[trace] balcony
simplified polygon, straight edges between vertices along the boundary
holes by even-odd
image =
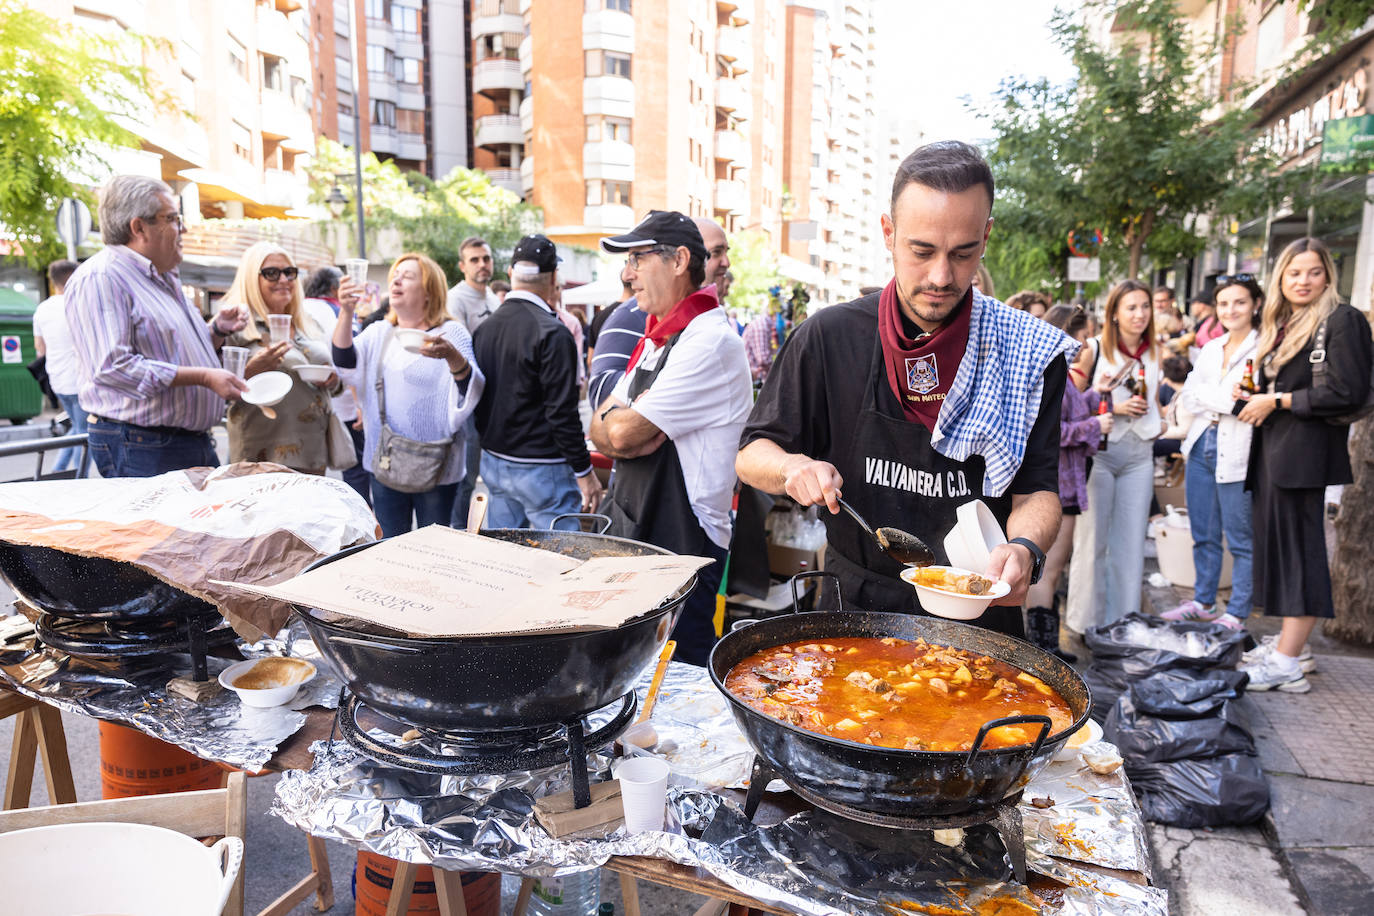
[[[492,147],[524,144],[524,133],[519,116],[506,114],[496,114],[477,118],[474,142],[479,147]]]
[[[522,190],[522,196],[526,196],[532,192],[534,183],[534,162],[533,158],[529,156],[525,156],[521,161],[519,170],[520,182]]]
[[[754,16],[754,7],[753,0],[717,0],[716,7],[718,13],[725,14],[732,25],[744,25],[753,20]]]
[[[396,103],[398,98],[397,84],[393,76],[388,74],[370,71],[367,75],[367,92],[370,99]]]
[[[585,206],[583,221],[589,233],[613,234],[629,230],[635,223],[633,210],[628,206],[613,204]]]
[[[290,209],[305,205],[308,188],[306,180],[292,172],[267,167],[263,174],[263,191],[261,202],[269,206]]]
[[[308,60],[308,47],[305,42],[293,28],[284,14],[275,10],[259,5],[256,13],[257,35],[257,50],[262,53],[292,61]]]
[[[473,88],[475,92],[499,96],[512,90],[523,90],[524,83],[518,59],[490,58],[479,62],[473,69]]]
[[[526,136],[532,135],[533,129],[533,103],[532,96],[527,96],[521,99],[519,106],[519,116],[522,132]]]
[[[523,16],[513,10],[514,4],[509,4],[511,11],[502,11],[501,4],[483,3],[474,12],[471,31],[474,42],[486,36],[502,34],[523,34],[524,30]]]
[[[428,152],[424,134],[418,134],[398,132],[396,135],[397,139],[396,156],[401,159],[416,160],[426,160]]]
[[[291,147],[299,150],[301,142],[308,143],[314,138],[309,113],[303,111],[284,93],[273,90],[264,90],[261,95],[261,131],[264,137],[281,140],[289,138],[296,141]]]
[[[718,80],[715,85],[715,104],[717,108],[733,114],[736,119],[742,120],[748,117],[751,110],[751,98],[747,88],[742,83],[732,80]]]
[[[715,158],[745,164],[750,157],[748,144],[742,135],[738,131],[732,130],[724,130],[715,132]]]
[[[634,21],[631,15],[620,11],[603,9],[584,13],[582,23],[582,43],[584,50],[602,49],[626,53],[634,53]]]
[[[376,45],[394,52],[396,46],[395,33],[389,20],[369,17],[366,20],[366,37],[368,45]]]
[[[492,185],[511,192],[518,196],[523,196],[523,189],[521,171],[517,169],[492,169],[485,172]]]
[[[399,144],[396,132],[393,128],[372,124],[370,128],[370,147],[375,152],[396,155],[399,149]]]
[[[584,178],[589,180],[634,181],[635,149],[628,143],[618,141],[586,142],[583,147],[583,159],[582,164]]]
[[[748,205],[748,199],[747,188],[742,181],[730,179],[720,179],[715,182],[715,210],[720,211],[726,211],[739,214],[746,212]]]
[[[635,89],[631,80],[614,76],[600,76],[598,77],[585,77],[583,81],[583,112],[587,115],[598,114],[632,118],[634,114]]]
[[[726,27],[717,29],[716,44],[716,50],[717,56],[733,63],[742,59],[747,59],[750,55],[750,49],[743,32],[738,29]]]
[[[423,87],[417,84],[398,82],[396,103],[399,108],[418,110],[425,110],[427,106]]]

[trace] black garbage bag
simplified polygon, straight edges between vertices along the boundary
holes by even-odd
[[[1164,762],[1215,757],[1234,753],[1253,754],[1255,747],[1248,719],[1237,700],[1226,700],[1208,714],[1197,717],[1152,716],[1141,712],[1133,703],[1131,690],[1119,697],[1104,725],[1104,739],[1117,746],[1129,770],[1132,763]]]
[[[1249,676],[1242,671],[1221,669],[1206,671],[1181,669],[1157,673],[1130,686],[1131,701],[1140,713],[1155,716],[1196,717],[1207,715],[1222,707],[1226,702],[1241,697]]]
[[[1093,665],[1081,673],[1083,678],[1091,693],[1090,717],[1100,724],[1104,724],[1109,714],[1128,685],[1117,669],[1101,670]]]
[[[1249,824],[1260,818],[1269,807],[1269,790],[1257,756],[1237,753],[1202,759],[1133,763],[1127,758],[1125,768],[1139,798],[1143,813],[1148,820],[1169,825],[1191,828]]]
[[[1089,630],[1085,635],[1085,641],[1093,653],[1093,668],[1119,682],[1133,683],[1161,671],[1183,669],[1208,670],[1219,668],[1234,668],[1242,655],[1247,634],[1244,630],[1232,630],[1218,623],[1176,623],[1137,613],[1128,615],[1115,623]]]

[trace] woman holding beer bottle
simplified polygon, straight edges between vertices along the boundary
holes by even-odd
[[[1268,615],[1283,617],[1279,639],[1248,654],[1242,667],[1250,676],[1248,689],[1304,693],[1310,689],[1303,670],[1304,655],[1310,663],[1306,642],[1318,619],[1335,617],[1324,532],[1325,486],[1353,481],[1347,445],[1349,414],[1361,408],[1369,397],[1374,345],[1365,315],[1339,300],[1337,270],[1327,246],[1316,238],[1301,238],[1288,245],[1277,258],[1262,314],[1256,358],[1258,391],[1245,400],[1238,419],[1254,427],[1246,486],[1252,492],[1255,542],[1256,599]]]
[[[1214,291],[1215,313],[1226,333],[1204,345],[1179,397],[1182,408],[1193,417],[1182,446],[1186,459],[1185,484],[1196,577],[1193,597],[1161,616],[1170,621],[1216,621],[1234,629],[1242,628],[1251,608],[1253,589],[1251,505],[1244,483],[1251,445],[1251,427],[1236,418],[1235,385],[1248,393],[1255,391],[1254,362],[1258,338],[1254,323],[1264,295],[1252,274],[1220,275]],[[1225,609],[1215,600],[1223,561],[1222,533],[1234,559],[1231,597]]]
[[[1096,455],[1088,480],[1088,505],[1075,528],[1069,578],[1067,625],[1076,632],[1111,623],[1140,609],[1146,531],[1154,481],[1152,442],[1162,432],[1163,424],[1155,396],[1160,381],[1160,349],[1155,337],[1150,287],[1131,279],[1114,286],[1107,299],[1102,335],[1087,342],[1097,355],[1092,374],[1096,388],[1121,380],[1102,396],[1111,400],[1114,423],[1108,437],[1109,449]]]

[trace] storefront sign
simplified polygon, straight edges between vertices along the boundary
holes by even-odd
[[[1327,85],[1327,90],[1306,104],[1271,123],[1262,133],[1258,142],[1259,148],[1267,150],[1283,164],[1321,144],[1326,124],[1334,120],[1356,118],[1366,114],[1369,76],[1368,68],[1363,66]]]
[[[1321,165],[1343,166],[1364,159],[1374,159],[1374,115],[1367,114],[1360,116],[1328,121],[1323,131]]]

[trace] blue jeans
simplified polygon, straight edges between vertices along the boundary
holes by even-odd
[[[525,528],[548,529],[556,516],[580,511],[582,499],[573,474],[566,461],[555,464],[528,464],[510,461],[483,451],[481,455],[481,476],[490,491],[489,507],[484,528]],[[572,530],[578,527],[573,521],[567,520],[560,527]]]
[[[1204,605],[1214,604],[1223,561],[1222,534],[1233,557],[1232,593],[1226,610],[1242,620],[1250,615],[1253,593],[1251,500],[1244,490],[1244,482],[1218,483],[1215,478],[1217,454],[1217,428],[1210,426],[1194,444],[1188,456],[1185,474],[1185,487],[1192,538],[1195,570],[1195,589],[1194,600]]]
[[[91,458],[102,478],[131,477],[150,477],[173,471],[199,467],[218,467],[220,461],[209,433],[197,433],[165,427],[143,427],[103,419],[90,424],[87,429]]]
[[[461,529],[466,527],[471,500],[479,475],[482,452],[480,446],[479,436],[473,416],[464,423],[465,447],[465,476],[459,483],[452,516],[452,527]]]
[[[360,428],[355,428],[352,421],[345,421],[345,426],[351,437],[358,463],[354,467],[344,470],[341,474],[343,481],[355,490],[371,506],[371,488],[372,476],[363,466],[365,438],[364,431]]]
[[[87,416],[84,410],[80,407],[77,394],[56,394],[57,398],[70,420],[70,434],[77,435],[87,433]],[[53,471],[62,471],[77,465],[78,458],[82,450],[77,447],[66,447],[59,452]]]
[[[440,485],[421,493],[405,493],[385,486],[373,478],[371,482],[371,490],[373,511],[382,529],[383,537],[390,537],[408,532],[414,527],[423,527],[433,524],[449,524],[458,483]]]

